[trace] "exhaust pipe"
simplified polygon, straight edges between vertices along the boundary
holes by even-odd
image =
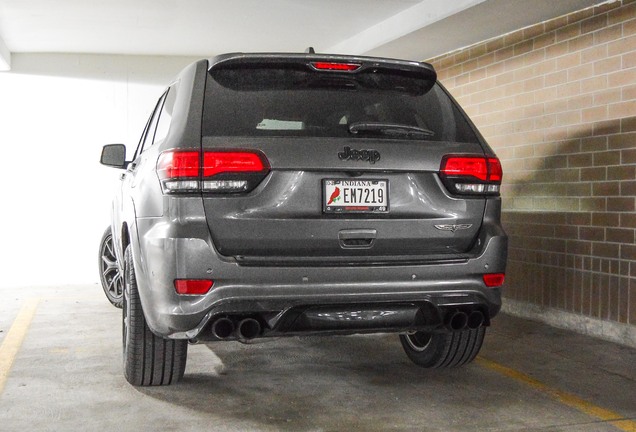
[[[261,332],[261,326],[259,322],[255,319],[251,318],[246,318],[239,322],[237,329],[239,339],[247,340],[252,339],[258,336]]]
[[[468,315],[461,311],[456,311],[452,313],[449,313],[446,318],[446,325],[450,330],[455,331],[463,330],[466,326],[468,321]]]
[[[232,335],[235,329],[234,323],[228,318],[218,318],[212,325],[211,329],[212,333],[216,338],[221,339],[225,339]]]
[[[480,327],[484,324],[485,318],[482,312],[477,310],[473,310],[468,316],[467,321],[467,327],[470,329],[476,329]]]

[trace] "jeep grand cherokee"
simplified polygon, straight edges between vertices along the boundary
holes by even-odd
[[[112,242],[124,281],[123,312],[124,375],[132,385],[162,385],[177,382],[184,374],[188,343],[317,334],[398,333],[408,358],[426,368],[460,366],[474,359],[482,344],[486,327],[500,309],[508,240],[500,224],[501,163],[470,120],[439,82],[431,64],[378,58],[311,54],[230,54],[194,63],[181,72],[160,97],[130,161],[122,144],[104,146],[101,163],[125,170],[113,204]]]

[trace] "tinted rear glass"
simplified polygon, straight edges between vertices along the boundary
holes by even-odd
[[[477,142],[476,136],[464,117],[440,87],[416,74],[388,69],[351,73],[318,72],[301,65],[294,67],[266,66],[212,69],[206,87],[203,132],[204,136],[278,136],[353,137],[348,126],[358,123],[384,123],[404,125],[425,129],[433,133],[425,135],[419,134],[411,135],[407,138],[440,141]],[[373,130],[368,132],[376,138],[396,139],[395,135]],[[366,132],[355,136],[369,136]]]

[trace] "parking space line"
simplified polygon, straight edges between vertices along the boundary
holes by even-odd
[[[2,394],[9,372],[14,362],[15,358],[26,335],[41,298],[30,298],[25,301],[8,332],[0,345],[0,395]]]
[[[595,405],[583,399],[571,394],[551,387],[525,374],[482,357],[477,357],[476,363],[486,368],[494,371],[524,384],[534,389],[550,396],[563,404],[571,407],[590,416],[608,423],[622,431],[629,432],[636,432],[636,422],[626,418],[620,414]]]

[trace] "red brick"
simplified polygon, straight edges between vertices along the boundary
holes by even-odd
[[[622,196],[636,196],[636,180],[630,180],[628,181],[624,181],[620,182],[620,192]]]
[[[600,105],[605,107],[609,104],[618,102],[622,100],[623,89],[609,89],[593,94],[593,105]]]
[[[636,148],[632,148],[632,149],[620,151],[621,157],[620,159],[622,164],[632,164],[636,163]]]
[[[605,74],[618,71],[621,69],[622,61],[620,56],[614,56],[616,57],[607,58],[597,61],[593,63],[593,73],[597,75]]]
[[[618,244],[601,242],[593,242],[592,245],[592,256],[615,258],[619,256],[620,249]]]
[[[586,152],[603,151],[607,150],[608,142],[607,137],[600,136],[598,137],[593,137],[585,138],[581,140],[581,151]]]
[[[628,228],[636,228],[636,214],[622,213],[620,215],[620,222],[619,226],[621,227]]]
[[[593,153],[580,153],[578,154],[568,155],[568,167],[591,167],[593,160]]]
[[[633,84],[636,80],[636,69],[628,69],[611,73],[607,75],[607,84],[609,88],[616,87],[620,87],[629,85]]]
[[[588,211],[601,212],[606,211],[607,208],[606,203],[606,198],[599,198],[596,197],[592,198],[580,198],[580,210],[584,211]]]
[[[555,43],[556,39],[556,37],[555,32],[549,32],[535,38],[534,41],[534,47],[535,49],[539,49],[544,48]]]
[[[636,210],[635,199],[632,197],[623,197],[619,198],[613,197],[607,199],[607,211],[628,212],[632,212]]]
[[[629,117],[631,118],[627,118],[621,119],[621,131],[625,133],[626,132],[636,132],[636,117]]]
[[[594,33],[594,44],[601,44],[611,42],[621,38],[622,34],[622,25],[619,24],[608,27],[606,27]]]
[[[608,137],[608,144],[610,149],[632,149],[636,147],[636,133],[624,133],[619,135],[615,135]],[[625,123],[621,122],[622,127]]]
[[[587,34],[575,38],[568,41],[568,49],[571,51],[580,51],[584,49],[588,48],[594,45],[594,36],[591,34]]]
[[[591,214],[589,213],[569,213],[567,217],[568,224],[571,225],[590,225],[591,223]]]
[[[633,229],[608,228],[606,230],[605,237],[606,241],[610,242],[621,243],[625,243],[632,244],[634,243],[635,233]]]
[[[601,29],[607,25],[607,15],[603,14],[604,15],[600,15],[581,21],[581,33],[587,33],[595,31]]]
[[[609,56],[620,55],[625,53],[634,51],[636,46],[636,34],[631,36],[622,38],[608,44],[607,49],[607,55]]]
[[[605,240],[605,229],[600,227],[580,227],[579,232],[579,239],[586,241],[594,241],[601,242]]]
[[[578,22],[573,24],[560,28],[556,30],[556,37],[559,42],[566,40],[571,39],[581,34],[581,26],[580,22]]]
[[[616,213],[609,213],[604,212],[600,213],[592,213],[592,225],[596,226],[609,227],[615,227],[619,225],[620,214]]]
[[[630,4],[626,4],[622,7],[611,11],[608,14],[608,21],[609,25],[619,23],[632,18],[636,15],[636,3],[632,3]]]
[[[568,254],[583,255],[590,255],[591,251],[591,243],[584,241],[571,240],[567,240],[566,249]]]
[[[620,245],[620,258],[623,259],[627,260],[634,261],[636,260],[636,245],[635,245],[624,244]]]
[[[607,172],[607,180],[625,180],[632,179],[636,177],[636,167],[633,165],[624,165],[622,166],[608,167]]]
[[[636,19],[632,19],[623,23],[623,37],[626,37],[631,35],[636,34]]]
[[[593,184],[593,196],[616,196],[620,195],[620,184],[617,180],[613,182],[599,182]]]
[[[621,124],[620,120],[608,120],[595,123],[593,126],[595,136],[604,135],[609,135],[613,134],[620,133],[621,129]]]
[[[621,161],[621,152],[617,150],[611,150],[613,151],[598,152],[593,154],[593,162],[594,166],[610,166],[619,165]]]
[[[607,169],[604,167],[598,167],[594,168],[585,168],[581,169],[580,174],[580,180],[585,181],[602,181],[607,179]]]

